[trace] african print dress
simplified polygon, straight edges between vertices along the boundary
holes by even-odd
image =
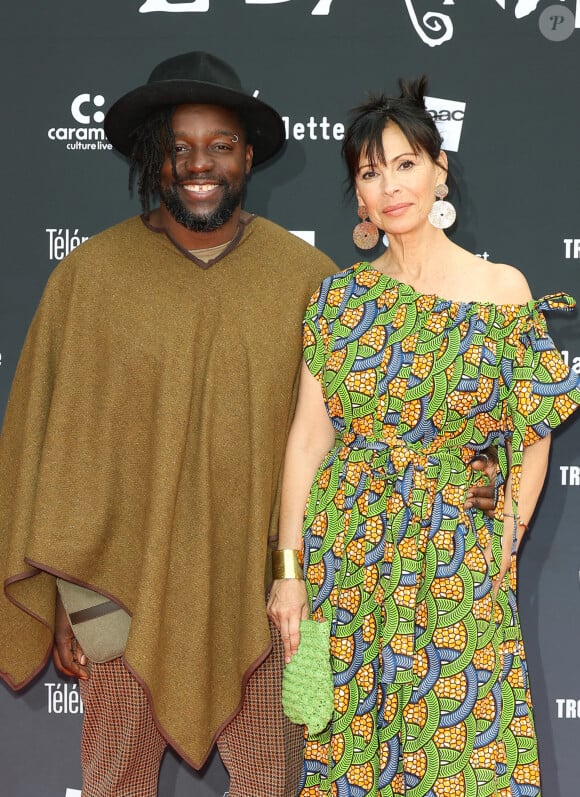
[[[331,660],[334,677],[335,713],[326,731],[306,738],[302,796],[378,797],[535,797],[540,794],[539,768],[525,656],[516,606],[515,557],[495,599],[490,585],[500,566],[503,523],[463,507],[468,487],[478,476],[468,465],[476,453],[490,444],[497,445],[503,476],[507,471],[506,440],[512,441],[512,493],[516,507],[523,450],[562,422],[580,404],[579,378],[569,371],[547,333],[543,310],[571,308],[575,302],[563,293],[519,306],[456,302],[422,294],[363,263],[326,279],[309,305],[304,322],[304,356],[309,368],[321,383],[328,412],[337,433],[336,443],[318,470],[307,504],[304,527],[304,571],[313,618],[331,621]],[[483,553],[491,538],[493,553],[489,568]],[[500,500],[496,517],[504,516]]]

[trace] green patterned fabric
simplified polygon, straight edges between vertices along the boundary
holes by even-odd
[[[328,728],[307,738],[302,797],[330,794],[340,797],[507,797],[540,795],[540,780],[526,660],[516,607],[516,557],[495,598],[491,583],[500,566],[503,506],[501,494],[495,521],[463,507],[467,490],[477,477],[468,464],[475,454],[490,444],[497,445],[503,478],[507,477],[507,440],[513,447],[511,479],[516,514],[523,451],[562,422],[580,404],[579,377],[569,371],[547,333],[543,311],[573,307],[573,299],[561,294],[519,306],[457,301],[423,295],[362,263],[325,280],[309,305],[304,322],[304,355],[309,368],[320,382],[329,415],[336,430],[336,443],[320,466],[310,493],[304,526],[304,569],[313,619],[327,619],[331,625],[330,648],[334,682],[334,716]],[[483,553],[491,540],[493,556],[489,567]]]

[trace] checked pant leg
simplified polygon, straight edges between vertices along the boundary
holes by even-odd
[[[105,663],[90,663],[91,675],[89,681],[80,681],[80,689],[84,706],[84,717],[81,741],[82,787],[82,797],[156,797],[161,760],[166,747],[166,742],[155,725],[146,695],[137,681],[124,666],[121,657]]]
[[[281,701],[282,674],[284,665],[283,649],[279,631],[270,623],[273,646],[271,654],[249,679],[242,709],[218,737],[217,744],[220,755],[230,777],[229,797],[296,797],[302,769],[304,736],[303,727],[290,722],[283,713]]]

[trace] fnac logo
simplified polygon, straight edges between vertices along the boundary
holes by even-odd
[[[458,152],[459,148],[466,106],[465,102],[444,99],[425,96],[425,100],[426,108],[433,118],[443,139],[443,148],[448,151]]]
[[[175,13],[189,13],[194,12],[203,13],[210,11],[210,0],[188,0],[180,2],[169,2],[169,0],[146,0],[139,8],[140,13],[160,12]],[[333,0],[319,0],[316,4],[311,13],[313,15],[329,15]],[[252,5],[272,5],[287,2],[291,2],[291,0],[244,0],[245,4]]]
[[[104,121],[105,115],[101,110],[95,110],[95,108],[101,108],[105,103],[105,99],[102,95],[98,94],[93,97],[86,92],[75,97],[71,104],[71,113],[74,119],[80,124],[89,124],[93,122],[100,124]]]

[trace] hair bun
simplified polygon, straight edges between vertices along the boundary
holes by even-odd
[[[415,79],[399,79],[399,85],[401,92],[400,99],[406,100],[423,109],[426,109],[424,97],[427,92],[428,82],[426,75],[423,75]]]

